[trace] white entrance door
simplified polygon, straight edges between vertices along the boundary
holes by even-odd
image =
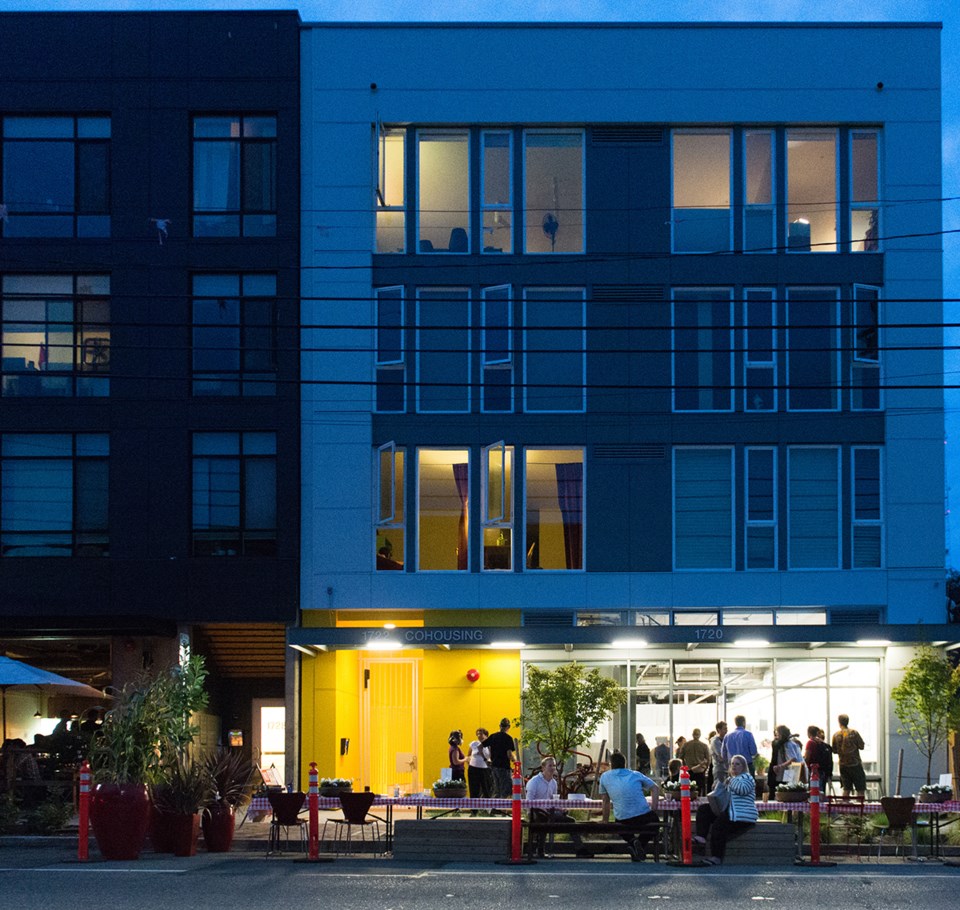
[[[418,708],[419,659],[366,658],[361,661],[362,687],[361,718],[361,769],[364,783],[377,793],[387,793],[391,787],[399,786],[404,793],[418,792],[421,786],[417,748],[419,723]]]

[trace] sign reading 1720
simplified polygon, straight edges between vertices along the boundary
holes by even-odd
[[[724,632],[722,628],[716,627],[702,627],[696,629],[694,633],[695,640],[699,642],[708,641],[721,641],[724,636]]]

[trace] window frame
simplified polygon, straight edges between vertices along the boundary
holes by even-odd
[[[405,127],[385,126],[378,119],[374,153],[376,165],[376,182],[374,194],[375,211],[374,216],[374,234],[373,249],[376,254],[398,255],[407,253],[407,227],[408,221],[407,206],[407,131]],[[401,139],[400,159],[402,172],[399,181],[402,197],[400,204],[388,204],[386,200],[387,169],[386,141],[397,137]],[[399,230],[402,241],[401,249],[388,250],[379,248],[379,217],[381,213],[399,213],[401,220]]]
[[[787,569],[792,572],[807,572],[838,571],[843,569],[843,512],[842,453],[840,445],[787,445],[787,481],[786,485],[787,507]],[[836,535],[837,541],[835,566],[794,566],[792,493],[793,473],[793,460],[795,451],[831,451],[835,453],[836,467]]]
[[[735,372],[735,321],[733,288],[728,286],[706,287],[675,286],[671,288],[671,403],[673,413],[732,413],[736,408],[736,395],[733,387]],[[728,406],[724,408],[680,408],[677,403],[678,383],[678,355],[698,353],[695,349],[679,348],[677,336],[677,294],[690,293],[715,295],[716,299],[697,301],[701,303],[722,303],[721,293],[725,293],[727,298],[727,328],[726,333],[729,352],[727,358],[727,386]],[[705,390],[710,391],[717,388],[723,388],[713,385],[707,386],[693,386],[699,396]],[[680,331],[686,332],[691,330],[680,326]],[[682,301],[679,303],[692,303],[696,301]]]
[[[746,127],[741,130],[742,142],[742,180],[743,196],[741,221],[742,239],[742,252],[751,254],[764,253],[770,254],[778,252],[776,239],[778,222],[777,213],[777,138],[776,131],[770,128],[754,128]],[[771,172],[771,201],[767,203],[751,203],[747,201],[748,183],[748,161],[747,138],[752,135],[767,135],[769,140],[770,168]],[[748,233],[747,222],[749,213],[758,211],[769,211],[771,223],[767,247],[755,248],[748,246],[746,238]]]
[[[404,285],[391,285],[374,288],[376,319],[374,330],[374,360],[375,382],[373,392],[372,409],[374,413],[405,413],[407,392],[406,375],[407,364],[406,333],[406,294]],[[398,373],[401,405],[398,409],[380,408],[380,392],[389,388],[388,377]],[[399,320],[397,324],[384,330],[381,303],[385,300],[397,300],[399,304]],[[381,343],[381,332],[396,330],[399,335],[399,344],[396,352],[398,356],[394,359],[385,358],[380,355],[383,350],[392,350]]]
[[[481,413],[513,413],[515,409],[515,380],[516,360],[514,348],[514,320],[515,314],[513,286],[509,284],[492,286],[481,288],[481,319],[482,325],[480,358],[481,380],[481,392],[480,409]],[[487,407],[488,389],[488,373],[508,373],[509,385],[508,393],[509,403],[507,409]],[[505,293],[506,325],[503,327],[490,325],[488,302],[493,293]],[[493,331],[505,331],[507,338],[507,349],[500,358],[489,357],[490,347],[487,334]]]
[[[849,202],[845,216],[848,234],[848,251],[855,253],[874,253],[883,252],[883,208],[881,200],[883,181],[881,143],[882,132],[879,128],[861,127],[851,127],[847,134]],[[857,134],[868,134],[874,136],[876,151],[876,165],[877,181],[874,200],[854,201],[854,189],[855,183],[853,145]],[[874,245],[872,249],[866,248],[868,242],[865,237],[858,241],[854,236],[853,225],[854,212],[876,210],[876,237],[873,241]],[[864,248],[855,249],[857,243],[862,243]]]
[[[778,301],[776,289],[767,287],[749,287],[743,289],[744,298],[743,303],[743,394],[742,405],[745,413],[775,413],[779,410],[778,363],[778,339],[779,329],[777,317],[777,307]],[[770,360],[754,360],[751,356],[753,349],[750,344],[750,334],[752,327],[749,316],[751,303],[760,302],[749,299],[752,294],[769,294],[771,344],[769,350]],[[769,370],[771,374],[770,394],[772,402],[770,408],[751,407],[749,401],[751,386],[748,376],[751,370]]]
[[[514,506],[516,461],[516,447],[508,444],[502,439],[481,448],[481,541],[482,557],[480,561],[480,572],[496,572],[513,571],[514,565],[513,551],[515,516]],[[506,530],[508,566],[488,566],[486,535],[487,530],[497,530],[502,538]],[[499,462],[500,476],[500,500],[499,511],[495,514],[491,512],[491,488],[493,484],[491,478],[496,462]],[[503,547],[498,541],[496,547]]]
[[[403,545],[401,572],[405,570],[407,561],[406,542],[406,474],[407,464],[405,447],[397,446],[396,441],[392,440],[377,447],[377,459],[374,466],[374,500],[377,505],[377,514],[373,523],[374,539],[374,572],[387,571],[393,567],[381,569],[377,561],[379,554],[377,542],[379,536],[383,535],[387,543],[386,531],[400,532]],[[383,474],[385,457],[389,465],[388,471],[390,494],[389,512],[384,515],[384,495]],[[400,508],[396,507],[398,491],[401,499]],[[398,454],[400,465],[398,469]]]
[[[587,240],[586,159],[586,129],[576,127],[560,128],[548,128],[526,127],[522,131],[521,143],[522,203],[519,207],[522,224],[522,246],[520,251],[523,255],[540,256],[570,256],[583,255],[588,251]],[[527,179],[528,175],[527,148],[527,139],[532,136],[557,135],[575,135],[579,137],[580,162],[581,166],[580,181],[580,219],[581,229],[580,238],[581,242],[579,250],[563,251],[548,250],[540,251],[533,251],[528,248],[528,231],[527,227],[528,199]]]
[[[472,129],[453,126],[448,128],[438,127],[418,127],[415,131],[415,178],[414,225],[416,249],[418,254],[430,256],[469,255],[474,251],[473,222],[474,207],[472,173]],[[466,180],[466,196],[465,225],[453,225],[450,229],[451,233],[457,226],[465,229],[467,237],[467,249],[463,251],[455,251],[433,247],[429,250],[423,250],[422,245],[426,239],[421,236],[422,224],[422,215],[421,193],[422,189],[421,168],[421,143],[425,137],[435,137],[452,136],[462,136],[466,154],[467,167]],[[450,211],[451,216],[462,213]]]
[[[883,343],[884,328],[882,318],[883,303],[881,289],[877,286],[856,283],[853,287],[851,330],[851,352],[849,368],[850,394],[850,407],[852,411],[876,412],[884,410]],[[869,301],[860,299],[859,294],[864,291],[870,292],[876,295],[876,318],[875,322],[876,344],[876,358],[872,359],[859,356],[860,345],[858,336],[861,330],[860,326],[859,311],[861,303],[869,306]],[[877,407],[865,407],[856,403],[857,386],[862,388],[863,380],[858,374],[876,372],[877,396]]]
[[[426,445],[415,447],[415,504],[416,572],[428,574],[461,575],[468,575],[472,573],[471,544],[471,527],[473,523],[470,518],[471,506],[473,499],[473,448],[469,446],[441,446]],[[467,551],[465,567],[448,569],[440,568],[423,568],[422,528],[421,524],[422,468],[423,464],[422,455],[426,452],[465,452],[467,457],[467,466],[466,547]],[[451,467],[459,462],[450,462]]]
[[[743,559],[744,571],[777,571],[779,566],[779,519],[778,450],[777,446],[746,446],[744,450],[744,505],[743,509],[744,521],[744,554]],[[751,455],[755,452],[767,452],[771,453],[772,473],[772,519],[752,519],[750,506],[751,496],[751,480],[750,467]],[[750,532],[751,528],[771,528],[773,532],[773,566],[750,566]]]
[[[734,176],[736,168],[734,154],[734,132],[732,128],[701,128],[700,129],[684,128],[672,129],[670,133],[670,224],[671,234],[670,245],[671,253],[675,255],[701,255],[733,252],[734,246]],[[681,250],[677,248],[677,212],[689,210],[696,207],[688,206],[678,208],[675,203],[676,183],[676,148],[675,137],[684,135],[719,136],[727,136],[728,204],[727,246],[722,249],[694,250]]]
[[[481,128],[480,133],[479,167],[480,177],[479,204],[481,237],[478,245],[481,255],[501,256],[513,254],[516,246],[516,222],[515,207],[516,191],[514,185],[514,134],[511,128]],[[505,203],[486,203],[486,158],[485,154],[487,137],[492,135],[503,135],[507,136],[508,178],[509,200]],[[509,250],[499,250],[487,249],[483,235],[486,230],[486,215],[491,214],[495,220],[497,215],[505,213],[510,221],[504,228],[509,231],[511,246]]]
[[[719,445],[693,446],[674,446],[672,450],[671,465],[672,571],[681,573],[692,572],[732,572],[736,570],[736,469],[735,448],[731,445]],[[678,541],[677,502],[678,483],[677,458],[681,452],[718,452],[727,452],[729,467],[729,496],[730,508],[728,524],[729,550],[729,560],[726,566],[690,566],[680,565],[678,559],[680,547]]]
[[[784,184],[784,227],[786,242],[785,251],[790,254],[829,253],[836,253],[841,251],[843,247],[841,236],[844,222],[843,203],[841,192],[841,137],[839,128],[826,126],[788,126],[784,133],[784,159],[785,163]],[[810,136],[817,134],[825,135],[829,134],[833,136],[834,158],[834,212],[835,240],[833,249],[825,249],[823,244],[814,244],[811,236],[807,249],[791,246],[790,239],[791,210],[790,193],[790,137],[804,134]],[[814,202],[805,205],[824,206],[827,204]]]

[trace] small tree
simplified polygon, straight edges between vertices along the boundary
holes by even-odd
[[[522,729],[521,739],[524,744],[538,743],[557,760],[559,777],[563,781],[563,765],[577,747],[588,744],[602,722],[626,701],[626,694],[616,681],[602,676],[598,669],[588,669],[574,662],[551,670],[544,670],[530,664],[527,669],[527,686],[523,698],[524,709],[519,721]]]
[[[960,667],[954,669],[949,660],[930,646],[925,645],[918,648],[915,656],[906,667],[903,679],[891,692],[896,712],[902,726],[897,733],[907,735],[927,761],[926,783],[930,783],[933,757],[945,744],[951,731],[960,727]]]

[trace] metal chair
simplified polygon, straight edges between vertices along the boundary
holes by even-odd
[[[377,795],[366,791],[355,793],[351,792],[341,793],[339,797],[344,818],[328,820],[324,825],[322,840],[326,841],[327,825],[334,825],[333,838],[334,853],[352,854],[353,836],[354,831],[359,829],[361,844],[366,845],[366,831],[370,832],[372,844],[376,853],[384,852],[379,820],[366,815]]]
[[[301,852],[306,852],[307,844],[307,822],[299,816],[305,800],[305,793],[300,791],[291,793],[276,791],[269,791],[267,797],[273,810],[269,832],[267,856],[282,852],[280,842],[282,829],[285,836],[288,850],[290,843],[290,828],[298,829]]]
[[[861,794],[855,797],[830,797],[825,801],[828,826],[832,838],[834,830],[838,828],[845,838],[844,842],[848,853],[852,853],[852,847],[856,847],[856,857],[860,857],[862,844],[865,831],[865,796]]]
[[[883,797],[880,802],[887,820],[885,824],[874,820],[870,823],[878,834],[878,842],[877,861],[880,862],[884,837],[888,835],[896,837],[896,855],[900,854],[906,829],[914,824],[913,810],[915,802],[914,797]],[[913,846],[914,857],[916,855],[916,842]]]

